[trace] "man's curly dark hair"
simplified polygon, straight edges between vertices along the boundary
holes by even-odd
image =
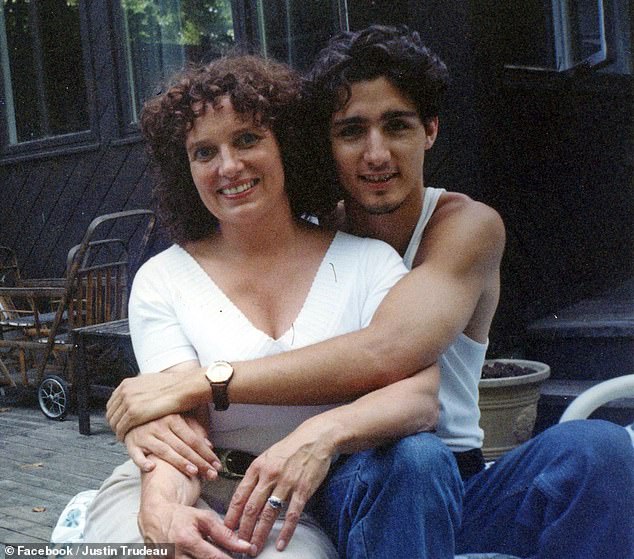
[[[419,34],[404,25],[395,27],[374,25],[360,31],[340,33],[331,39],[326,47],[318,55],[306,78],[308,111],[313,120],[311,124],[323,176],[328,175],[327,180],[334,184],[338,181],[330,152],[329,132],[332,115],[343,108],[350,99],[352,83],[384,77],[414,103],[419,117],[425,126],[433,117],[438,116],[442,100],[449,83],[449,75],[445,64],[423,44]]]
[[[418,33],[403,25],[397,27],[374,25],[360,31],[341,33],[331,39],[327,47],[321,51],[307,76],[310,86],[318,100],[324,114],[331,115],[345,106],[350,96],[350,88],[353,83],[372,80],[383,76],[415,104],[420,120],[425,123],[431,118],[438,115],[443,95],[448,87],[449,77],[445,64],[423,44]]]
[[[208,103],[216,107],[222,97],[228,97],[237,113],[271,129],[279,145],[285,173],[285,185],[293,214],[297,217],[307,214],[320,215],[329,213],[335,205],[334,195],[325,188],[313,184],[307,177],[317,175],[314,171],[306,172],[311,163],[310,145],[305,139],[304,123],[306,106],[302,102],[302,81],[298,74],[285,64],[253,55],[230,55],[203,65],[194,65],[175,75],[164,92],[146,102],[141,113],[141,130],[146,140],[149,159],[156,172],[153,194],[159,216],[173,241],[177,243],[199,240],[210,234],[217,226],[217,220],[202,203],[193,181],[185,148],[185,141],[195,119]]]

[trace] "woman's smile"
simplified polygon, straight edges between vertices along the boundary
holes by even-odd
[[[231,184],[227,186],[222,187],[218,192],[223,195],[229,197],[235,198],[241,195],[245,195],[249,194],[252,190],[259,182],[260,182],[258,178],[244,181],[235,181]]]

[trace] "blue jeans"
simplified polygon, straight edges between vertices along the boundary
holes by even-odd
[[[341,559],[385,559],[394,557],[429,559],[450,559],[455,553],[478,552],[497,552],[537,559],[630,559],[634,557],[634,451],[629,437],[623,428],[607,422],[593,420],[572,422],[556,425],[498,460],[492,467],[473,476],[463,485],[452,454],[434,435],[424,434],[408,437],[392,445],[342,458],[334,464],[328,477],[313,499],[312,509],[336,545]]]
[[[336,545],[340,559],[380,559],[430,557],[434,559],[453,559],[456,530],[460,523],[462,483],[453,454],[436,436],[425,433],[404,438],[393,444],[341,458],[334,464],[327,478],[311,501],[310,509]],[[434,550],[430,556],[425,550]]]
[[[502,457],[490,468],[470,478],[465,484],[462,527],[457,536],[457,552],[495,551],[533,559],[634,559],[634,450],[626,429],[605,421],[586,420],[569,422],[554,426]]]

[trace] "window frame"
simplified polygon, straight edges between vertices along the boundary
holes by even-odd
[[[504,64],[501,69],[501,79],[504,87],[510,89],[542,87],[549,89],[569,90],[573,88],[580,93],[601,91],[617,97],[627,97],[631,96],[634,79],[634,74],[631,70],[623,72],[609,72],[610,65],[620,62],[624,52],[616,46],[618,15],[615,10],[616,0],[603,0],[605,41],[607,49],[606,58],[595,65],[579,63],[569,69],[560,70],[553,68],[530,67]],[[634,21],[634,8],[626,5],[629,0],[623,0],[624,11],[633,23]],[[634,41],[634,26],[630,26],[630,41]]]
[[[0,88],[0,165],[26,160],[60,156],[100,149],[106,141],[110,146],[139,142],[141,138],[139,123],[128,118],[132,115],[129,72],[126,57],[125,34],[122,8],[120,0],[106,0],[98,11],[100,16],[105,16],[108,23],[103,27],[108,29],[107,34],[99,33],[95,26],[96,11],[86,2],[79,0],[78,6],[82,60],[82,68],[86,85],[86,98],[88,118],[88,127],[81,131],[9,144],[8,110],[5,101],[4,88]],[[251,52],[261,52],[264,47],[259,16],[260,0],[230,0],[233,14],[233,22],[236,44],[241,45]],[[111,83],[97,84],[95,70],[97,50],[103,51],[103,63],[111,66]],[[332,5],[339,23],[339,30],[348,28],[346,0],[332,0]],[[106,94],[106,89],[110,92],[113,109],[113,118],[106,121],[99,114],[102,96]],[[0,71],[5,62],[0,57]]]
[[[0,163],[10,163],[24,160],[90,150],[99,148],[99,138],[94,86],[95,81],[92,67],[93,51],[89,35],[90,27],[86,3],[79,1],[78,7],[80,34],[80,40],[82,55],[82,66],[86,87],[86,103],[88,115],[88,127],[84,130],[9,144],[9,133],[7,126],[8,114],[4,88],[0,88]],[[9,60],[3,57],[2,64]],[[6,79],[4,71],[2,79]]]
[[[551,13],[553,27],[552,32],[553,47],[556,60],[555,66],[545,66],[510,63],[503,64],[506,73],[555,75],[566,76],[574,75],[580,71],[589,70],[596,70],[613,62],[614,44],[611,0],[595,0],[600,21],[599,25],[601,48],[583,59],[576,62],[571,60],[570,47],[568,40],[570,36],[570,25],[572,21],[568,4],[572,0],[552,0]]]

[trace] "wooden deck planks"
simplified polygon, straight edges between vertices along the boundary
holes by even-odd
[[[91,436],[79,435],[77,417],[72,415],[62,422],[48,420],[34,406],[4,406],[0,397],[0,509],[0,544],[47,542],[58,517],[72,496],[86,489],[97,489],[114,468],[127,458],[125,447],[117,441],[107,425],[103,411],[92,411],[91,418],[93,428]],[[35,512],[33,507],[44,507],[43,512]]]

